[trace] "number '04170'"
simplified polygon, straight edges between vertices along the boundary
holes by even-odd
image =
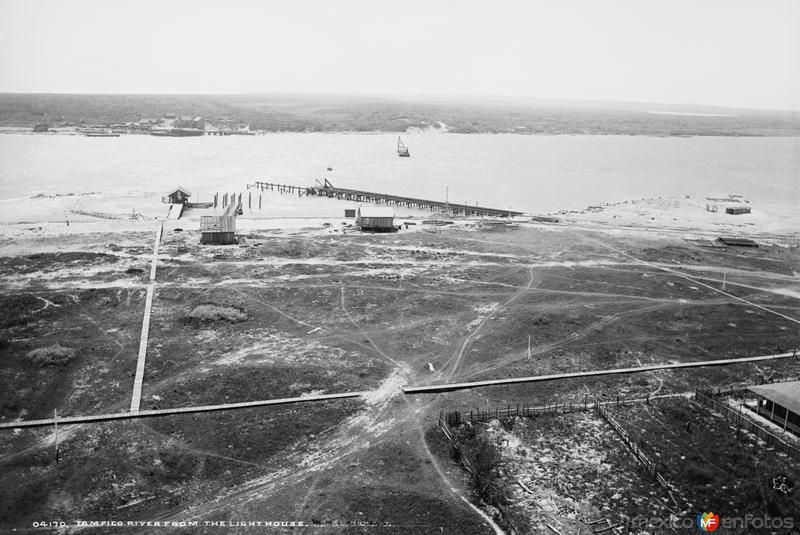
[[[66,527],[68,523],[61,521],[44,521],[38,522],[34,521],[31,525],[35,528],[51,528]]]

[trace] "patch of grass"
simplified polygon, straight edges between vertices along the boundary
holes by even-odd
[[[33,363],[41,367],[52,366],[64,366],[73,360],[76,353],[74,349],[62,346],[58,344],[35,349],[27,353],[27,358],[33,361]]]
[[[269,253],[275,256],[293,258],[299,258],[304,256],[304,244],[298,240],[290,240],[287,242],[282,242],[276,247],[269,248]]]
[[[28,294],[11,295],[0,298],[0,329],[5,329],[24,325],[28,323],[30,312],[41,306],[41,302],[35,296]]]
[[[469,459],[473,468],[473,484],[479,496],[488,503],[495,506],[503,506],[508,504],[510,499],[508,488],[504,483],[501,470],[502,457],[498,448],[491,438],[483,430],[485,426],[467,426],[459,431],[459,440],[463,441],[460,454]]]
[[[205,304],[195,307],[186,318],[190,321],[205,322],[223,321],[234,322],[246,321],[247,316],[244,312],[236,308],[232,307]]]
[[[651,404],[613,408],[621,423],[636,435],[636,439],[643,451],[654,460],[665,477],[682,491],[688,500],[712,510],[723,510],[743,516],[747,514],[787,517],[792,516],[796,523],[800,518],[796,515],[800,508],[800,495],[795,491],[785,494],[776,491],[772,484],[773,478],[780,477],[796,480],[799,473],[796,460],[761,444],[750,434],[739,432],[730,424],[704,407],[685,399],[673,399]]]

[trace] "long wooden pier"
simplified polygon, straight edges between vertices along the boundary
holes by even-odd
[[[326,197],[355,202],[367,202],[379,204],[393,205],[437,211],[447,211],[457,214],[480,216],[507,217],[523,215],[522,212],[515,211],[430,200],[359,190],[334,187],[328,180],[324,178],[324,182],[308,187],[280,184],[258,181],[253,184],[248,185],[248,189],[252,187],[263,191],[268,190],[291,194]]]

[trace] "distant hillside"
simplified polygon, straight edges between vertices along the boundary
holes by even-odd
[[[86,95],[64,94],[0,94],[0,127],[33,127],[38,124],[60,126],[133,122],[143,118],[157,118],[169,113],[202,117],[213,122],[223,118],[249,124],[254,129],[270,131],[378,131],[403,132],[410,128],[431,128],[444,124],[452,132],[460,133],[597,134],[655,135],[800,136],[800,119],[789,112],[726,109],[695,106],[625,103],[550,101],[520,98],[384,98],[296,95]]]

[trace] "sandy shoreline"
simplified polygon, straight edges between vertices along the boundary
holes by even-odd
[[[590,206],[583,210],[557,211],[535,215],[556,219],[558,225],[591,227],[596,230],[686,233],[686,237],[745,236],[797,239],[800,232],[800,214],[789,205],[753,206],[751,214],[729,215],[723,211],[711,212],[706,209],[707,199],[688,196],[644,199]],[[121,233],[147,231],[155,224],[166,220],[169,208],[156,193],[138,192],[119,193],[88,192],[76,194],[69,193],[0,200],[0,236],[6,241],[25,240],[26,236],[42,236],[102,232]],[[308,231],[332,233],[347,229],[355,221],[344,218],[344,210],[357,208],[361,203],[253,191],[251,200],[246,190],[243,194],[244,214],[237,219],[238,231],[246,232],[258,229],[272,229],[284,231]],[[491,218],[457,217],[450,214],[394,206],[395,221],[399,226],[408,221],[412,230],[422,229],[422,221],[437,218],[450,220],[460,227],[469,228],[491,220],[520,224],[542,225],[531,220],[532,214],[514,218]],[[198,230],[201,216],[219,213],[219,209],[186,209],[181,219],[168,221],[168,227]]]

